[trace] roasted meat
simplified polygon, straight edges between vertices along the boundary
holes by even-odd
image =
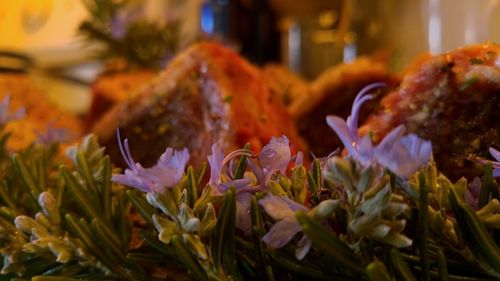
[[[488,147],[500,148],[500,46],[492,44],[469,46],[423,60],[405,76],[399,88],[388,95],[382,100],[382,107],[377,113],[370,116],[361,131],[365,133],[372,132],[375,141],[379,140],[393,128],[403,123],[409,132],[415,133],[421,137],[432,141],[435,160],[439,169],[452,179],[456,180],[464,175],[470,178],[480,175],[481,171],[475,164],[466,158],[470,155],[489,157]]]
[[[297,74],[294,73],[283,65],[275,64],[266,64],[262,69],[263,74],[265,81],[269,86],[271,90],[274,94],[278,95],[283,104],[289,108],[295,101],[309,95],[311,90],[310,83]]]
[[[174,58],[164,72],[134,97],[124,103],[117,105],[98,122],[94,130],[115,160],[121,159],[117,150],[115,132],[118,126],[123,137],[129,138],[131,150],[135,160],[147,166],[153,164],[167,146],[176,148],[187,147],[191,155],[191,162],[196,165],[205,160],[210,151],[212,143],[219,142],[229,149],[240,147],[249,142],[252,148],[257,151],[274,136],[287,135],[295,149],[304,151],[305,147],[285,109],[277,96],[273,95],[262,77],[262,72],[250,64],[233,51],[218,44],[205,42],[194,45]]]
[[[86,119],[86,126],[89,130],[101,116],[115,104],[126,101],[131,98],[141,90],[146,85],[150,83],[157,74],[156,71],[148,69],[138,69],[134,70],[127,70],[109,71],[99,75],[92,85],[92,102]]]

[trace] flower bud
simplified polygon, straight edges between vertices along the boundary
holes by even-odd
[[[337,209],[339,205],[339,201],[337,200],[328,199],[323,201],[314,208],[311,211],[314,217],[317,218],[321,219],[325,219],[331,216],[333,212]]]
[[[38,201],[44,213],[48,218],[51,222],[52,224],[59,225],[61,221],[60,213],[59,210],[59,206],[57,206],[57,203],[55,197],[49,192],[43,192],[38,196]]]

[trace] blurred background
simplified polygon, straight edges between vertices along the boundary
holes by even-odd
[[[90,85],[98,73],[105,70],[110,53],[118,53],[140,65],[148,65],[154,60],[155,66],[160,68],[168,64],[168,59],[190,43],[205,38],[214,39],[234,48],[255,64],[262,65],[272,62],[281,64],[306,79],[313,79],[329,67],[341,63],[347,63],[361,56],[371,56],[386,62],[392,71],[400,72],[416,57],[427,52],[437,54],[463,45],[487,41],[500,42],[500,6],[498,0],[381,0],[377,1],[347,0],[318,0],[300,1],[278,0],[156,0],[134,1],[22,0],[0,2],[0,71],[27,72],[62,107],[74,112],[84,112],[88,107],[90,100]],[[130,23],[142,21],[155,25],[156,30],[144,25],[134,25]]]

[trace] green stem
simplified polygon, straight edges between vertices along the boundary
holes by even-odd
[[[340,266],[344,266],[356,274],[364,275],[365,271],[362,260],[343,242],[331,231],[327,229],[322,225],[311,218],[303,211],[296,212],[296,217],[301,226],[303,231],[307,236],[308,238],[312,240],[314,246],[321,251],[329,255],[338,261]]]
[[[441,250],[439,251],[438,252],[437,258],[438,268],[438,275],[439,281],[448,281],[449,279],[448,273],[447,264],[446,258]]]
[[[419,200],[419,213],[418,218],[419,234],[420,240],[418,244],[420,255],[420,260],[422,268],[422,280],[426,281],[430,281],[430,269],[429,250],[428,246],[429,230],[428,203],[428,198],[429,188],[426,182],[424,172],[419,172],[419,189],[420,193]]]
[[[110,158],[107,154],[104,158],[103,180],[102,187],[102,208],[104,212],[104,220],[107,222],[111,222],[112,214],[111,191],[112,187],[111,180],[111,176],[112,171]]]
[[[137,210],[144,220],[146,220],[150,226],[154,227],[154,222],[152,218],[153,214],[155,213],[155,209],[150,205],[147,202],[142,196],[142,193],[140,194],[131,190],[127,190],[126,193],[128,199],[132,204],[136,210]]]
[[[186,267],[196,280],[207,280],[207,276],[206,274],[201,267],[197,262],[192,256],[186,248],[180,237],[176,235],[174,235],[172,239],[172,243],[181,259],[183,260],[184,264]]]
[[[89,192],[89,196],[92,202],[94,202],[95,206],[100,209],[101,204],[100,201],[101,199],[98,193],[97,187],[94,179],[91,172],[87,159],[83,153],[83,152],[79,150],[76,157],[77,158],[77,162],[84,180],[87,184],[88,186],[87,191]]]
[[[12,210],[17,212],[17,204],[15,204],[8,191],[8,187],[6,181],[4,180],[0,180],[0,196],[6,205],[8,207]]]
[[[36,183],[34,178],[32,174],[29,170],[27,165],[20,155],[16,154],[13,157],[14,166],[20,175],[22,179],[22,181],[28,188],[32,197],[37,201],[38,196],[41,192],[39,187]]]
[[[240,179],[243,178],[246,169],[247,163],[247,156],[245,155],[243,155],[238,162],[237,168],[236,171],[234,178],[236,179]],[[249,150],[250,149],[250,145],[248,142],[244,147],[245,150]]]
[[[187,194],[187,203],[192,209],[197,199],[198,201],[198,188],[197,179],[195,175],[193,167],[192,166],[188,168],[187,175],[188,179]]]
[[[69,187],[74,194],[76,199],[80,206],[89,218],[100,218],[102,214],[95,209],[95,205],[88,196],[87,193],[78,181],[73,174],[71,174],[65,166],[61,166],[60,171],[66,182]]]

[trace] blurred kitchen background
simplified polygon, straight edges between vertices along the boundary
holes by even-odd
[[[175,26],[175,36],[165,42],[172,43],[161,62],[163,67],[168,61],[168,57],[194,41],[203,38],[211,38],[233,47],[253,62],[260,65],[271,62],[280,63],[307,79],[313,79],[328,67],[367,55],[376,57],[387,62],[393,71],[400,72],[416,57],[427,52],[438,53],[467,44],[478,43],[486,41],[500,42],[500,0],[315,0],[301,1],[279,0],[146,0],[142,1],[130,0],[117,17],[112,18],[97,14],[93,14],[93,22],[110,19],[112,35],[119,39],[127,21],[139,18],[158,23],[160,27]],[[0,1],[0,71],[29,73],[58,104],[72,112],[84,112],[90,103],[89,86],[97,74],[103,70],[103,62],[94,55],[104,48],[98,39],[93,43],[77,32],[82,22],[89,19],[89,6],[94,1],[64,0],[18,0],[14,1]],[[110,1],[100,2],[121,5],[124,1]]]

